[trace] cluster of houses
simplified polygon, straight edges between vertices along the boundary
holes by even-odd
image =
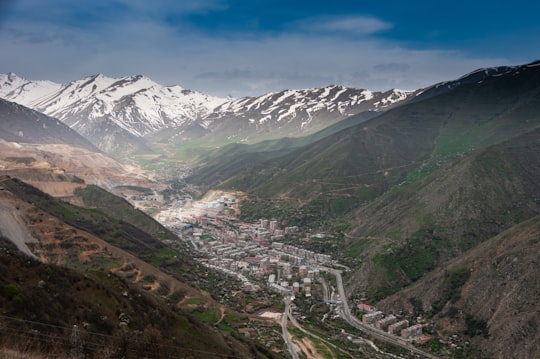
[[[398,318],[392,314],[387,316],[381,311],[377,311],[374,307],[361,303],[357,306],[360,310],[369,312],[362,316],[362,322],[366,324],[371,325],[380,330],[386,331],[391,334],[400,336],[405,339],[411,339],[422,335],[423,324],[418,324],[409,326],[409,320],[398,320]]]
[[[256,286],[244,278],[249,277],[261,280],[268,277],[267,283],[270,287],[281,292],[304,293],[307,297],[311,296],[311,283],[319,277],[319,269],[309,269],[321,265],[331,265],[334,261],[329,255],[316,253],[312,251],[279,242],[275,239],[285,233],[294,233],[298,231],[298,227],[288,227],[282,230],[278,227],[278,221],[263,219],[252,225],[239,225],[234,217],[221,216],[210,218],[206,216],[200,216],[191,218],[199,228],[194,230],[191,241],[196,249],[205,253],[207,258],[200,259],[203,263],[231,274],[240,274],[245,290],[256,290]],[[232,221],[236,225],[237,231],[232,231],[230,225]],[[193,229],[193,225],[189,224],[183,228]],[[210,220],[213,225],[208,225]]]
[[[282,274],[278,271],[277,276],[274,272],[268,276],[268,283],[271,288],[283,293],[292,293],[295,295],[302,293],[307,297],[311,297],[311,286],[313,281],[319,279],[320,274],[319,270],[315,269],[311,270],[306,265],[302,265],[298,268],[298,272],[293,275],[290,270],[283,272],[283,278],[280,278]],[[289,282],[294,278],[300,278],[300,281]]]
[[[311,297],[311,282],[319,278],[319,270],[308,267],[309,263],[328,263],[332,259],[325,255],[320,257],[315,253],[292,246],[284,245],[275,241],[269,246],[262,246],[253,242],[239,241],[223,244],[219,241],[210,241],[198,240],[199,248],[205,252],[209,258],[201,259],[203,263],[231,274],[237,273],[242,275],[242,281],[246,290],[254,290],[255,286],[245,279],[244,275],[259,279],[267,278],[268,285],[272,288],[281,292],[304,293],[307,297]]]

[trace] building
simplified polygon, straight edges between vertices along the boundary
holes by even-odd
[[[413,338],[421,335],[423,326],[422,324],[417,324],[410,327],[401,330],[401,337],[407,339]]]
[[[409,326],[409,321],[407,320],[403,320],[396,323],[389,325],[387,331],[390,334],[400,334],[402,329],[403,329]]]
[[[303,282],[304,292],[306,297],[310,297],[311,295],[311,279],[309,278],[303,278]]]
[[[384,315],[382,311],[377,311],[375,312],[374,312],[366,314],[363,315],[362,318],[363,323],[369,324],[373,324],[384,317]]]
[[[308,273],[308,270],[307,266],[303,265],[302,264],[299,268],[299,275],[303,278],[307,277]]]
[[[387,330],[388,326],[396,322],[398,320],[397,319],[394,315],[390,315],[376,322],[375,323],[375,327],[382,330]]]
[[[375,309],[376,308],[372,306],[364,303],[361,303],[357,304],[358,309],[362,311],[369,312],[373,312]]]

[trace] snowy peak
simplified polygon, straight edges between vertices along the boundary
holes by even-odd
[[[142,75],[113,78],[100,74],[89,76],[64,84],[47,81],[30,81],[11,73],[0,75],[0,97],[20,104],[59,119],[87,138],[102,150],[114,155],[129,143],[138,142],[144,147],[147,139],[154,134],[166,137],[192,133],[199,134],[217,130],[231,138],[243,139],[249,137],[256,140],[256,133],[274,133],[270,136],[297,136],[321,129],[349,116],[365,111],[381,111],[407,100],[411,93],[406,91],[392,90],[383,93],[334,85],[318,88],[287,90],[265,94],[261,96],[236,99],[219,98],[178,86],[163,86]]]
[[[12,73],[0,75],[0,96],[23,105],[60,119],[84,135],[91,133],[94,126],[106,121],[138,137],[143,136],[168,127],[176,127],[201,117],[227,100],[188,90],[178,86],[163,86],[142,75],[131,76],[120,78],[113,78],[100,74],[85,77],[63,85],[47,81],[29,81]]]
[[[0,93],[4,94],[5,93],[5,89],[10,89],[10,91],[12,87],[17,87],[29,81],[19,76],[12,72],[10,72],[6,74],[0,74]]]
[[[32,104],[38,102],[43,98],[54,92],[59,90],[62,86],[62,85],[49,81],[30,81],[13,73],[6,74],[0,74],[0,97],[5,99],[11,101],[33,108]]]
[[[263,126],[267,128],[276,127],[283,127],[289,124],[295,123],[301,131],[308,131],[312,128],[320,128],[351,115],[366,111],[378,111],[387,109],[410,98],[414,93],[410,91],[392,90],[385,92],[374,92],[364,89],[349,88],[343,86],[331,85],[326,87],[295,90],[288,90],[270,93],[257,97],[247,97],[229,101],[219,106],[200,122],[200,126],[208,130],[217,125],[223,120],[229,120],[233,118],[240,121],[245,121],[254,126]]]

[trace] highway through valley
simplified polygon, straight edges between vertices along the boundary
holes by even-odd
[[[352,326],[377,339],[403,348],[423,358],[433,359],[437,359],[439,358],[414,347],[412,344],[405,342],[396,336],[368,325],[362,322],[352,315],[346,297],[340,270],[332,269],[333,268],[320,267],[320,270],[326,271],[334,275],[336,279],[337,288],[341,303],[339,309],[340,316]]]

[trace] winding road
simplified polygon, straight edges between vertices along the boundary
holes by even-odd
[[[293,343],[292,343],[290,334],[288,333],[287,326],[287,320],[289,316],[291,316],[290,304],[292,299],[289,295],[284,295],[283,300],[285,304],[285,308],[282,317],[281,325],[282,329],[282,336],[284,340],[290,354],[293,359],[299,359],[298,353],[297,353]]]
[[[339,295],[342,302],[340,309],[340,316],[352,326],[370,335],[375,338],[385,342],[390,343],[405,349],[424,358],[433,359],[439,359],[437,357],[427,353],[417,348],[412,345],[401,340],[397,337],[386,332],[370,326],[358,320],[355,316],[351,314],[344,288],[340,270],[324,267],[319,267],[320,270],[329,272],[335,276]]]

